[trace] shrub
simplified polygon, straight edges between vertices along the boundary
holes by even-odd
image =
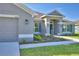
[[[42,41],[42,36],[40,35],[34,35],[34,40],[37,41]]]
[[[26,44],[27,43],[26,39],[21,39],[20,42],[20,44]]]
[[[76,33],[72,36],[79,36],[79,33]]]
[[[50,38],[53,38],[53,35],[49,35],[46,37]]]

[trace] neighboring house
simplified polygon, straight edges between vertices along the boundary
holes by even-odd
[[[59,12],[60,11],[55,10],[54,11],[47,14],[37,13],[37,16],[36,14],[34,18],[35,22],[35,34],[37,32],[43,35],[47,35],[46,36],[51,34],[54,35],[72,35],[74,32],[75,31],[74,24],[73,22],[68,20],[64,19],[66,17]]]
[[[17,4],[17,3],[15,4],[14,3],[0,3],[0,17],[2,17],[2,18],[0,18],[0,28],[2,28],[2,29],[0,29],[0,39],[2,39],[4,36],[6,40],[7,37],[11,37],[11,34],[13,38],[13,35],[12,35],[15,32],[20,35],[18,35],[19,36],[19,38],[25,38],[27,41],[33,41],[33,32],[34,32],[34,19],[33,19],[33,11],[24,5],[24,4],[21,4],[19,3]],[[14,18],[17,18],[18,19],[18,22],[17,21],[12,21]],[[5,20],[4,19],[7,19],[3,24],[1,19]],[[15,28],[17,27],[18,31],[15,30]],[[10,29],[11,30],[11,33],[9,33],[10,31],[8,29]],[[18,24],[18,26],[13,24]],[[8,19],[11,19],[11,21],[8,20]],[[6,27],[4,27],[4,24]],[[12,26],[14,26],[13,28]],[[14,32],[12,32],[13,30]],[[2,30],[2,29],[4,29]],[[12,29],[14,29],[12,30]],[[4,31],[2,32],[2,31]],[[14,35],[15,36],[15,34]],[[13,39],[11,38],[11,39]],[[8,22],[7,22],[8,21]],[[11,22],[12,22],[12,23]],[[7,25],[8,24],[8,25]],[[10,26],[11,25],[11,26]],[[16,27],[15,26],[16,26]],[[9,31],[9,32],[8,32]],[[1,37],[2,37],[2,38]],[[8,39],[7,40],[8,40]]]
[[[79,32],[79,20],[75,21],[75,31],[76,33]]]

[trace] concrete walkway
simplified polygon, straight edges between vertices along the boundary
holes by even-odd
[[[0,42],[0,56],[19,56],[20,55],[19,48],[19,43],[17,42]]]
[[[79,42],[79,39],[70,37],[64,36],[53,36],[59,38],[63,38],[67,40],[70,40],[75,42]]]
[[[70,44],[76,43],[78,42],[70,41],[62,41],[58,42],[48,42],[42,43],[30,44],[26,44],[20,45],[20,49],[27,48],[32,48],[36,47],[49,46],[60,45],[65,44],[63,45]]]

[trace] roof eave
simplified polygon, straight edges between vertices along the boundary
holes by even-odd
[[[30,8],[26,7],[24,4],[21,4],[21,3],[12,3],[18,7],[31,15],[33,15],[35,13]],[[23,6],[23,7],[22,6]],[[24,8],[25,7],[25,8]],[[26,9],[25,9],[26,8]]]

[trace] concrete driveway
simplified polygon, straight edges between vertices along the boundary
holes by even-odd
[[[19,56],[20,55],[19,50],[19,43],[17,42],[0,42],[0,56]]]

